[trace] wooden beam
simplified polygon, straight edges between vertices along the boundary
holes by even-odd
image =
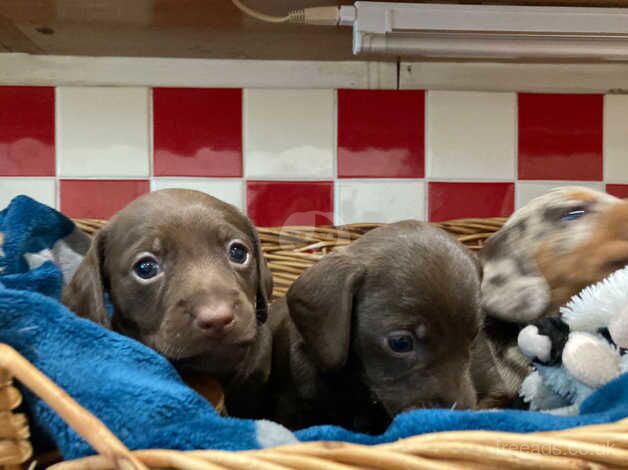
[[[34,54],[41,54],[45,53],[42,49],[33,42],[16,27],[14,23],[4,16],[0,15],[0,51],[5,52],[18,52]]]

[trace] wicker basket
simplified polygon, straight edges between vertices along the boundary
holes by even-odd
[[[12,470],[21,468],[21,464],[31,458],[33,451],[29,439],[30,435],[27,420],[25,414],[15,412],[22,402],[22,396],[19,390],[13,386],[12,375],[8,373],[6,369],[0,369],[0,468],[4,470]],[[0,255],[3,254],[1,249],[4,239],[3,234],[0,233]]]
[[[612,424],[582,427],[563,431],[525,434],[477,431],[444,432],[416,436],[388,444],[369,446],[332,442],[313,442],[249,452],[204,451],[181,452],[155,449],[131,452],[95,417],[91,415],[11,348],[0,344],[0,365],[49,404],[71,426],[92,445],[99,455],[79,460],[59,463],[50,468],[63,469],[125,469],[170,468],[196,470],[237,469],[281,470],[290,469],[318,470],[379,469],[491,469],[514,468],[529,469],[628,468],[628,419]],[[340,227],[292,227],[259,229],[264,251],[275,280],[274,296],[281,296],[301,272],[330,251],[341,249],[379,224],[356,224]],[[7,422],[0,425],[0,432],[5,440],[0,448],[0,463],[11,464],[26,461],[31,452],[25,420],[4,412],[7,416]],[[501,227],[505,219],[467,219],[437,224],[455,235],[470,249],[477,251],[491,234]],[[103,225],[102,221],[78,220],[77,225],[91,235]],[[14,404],[19,403],[19,393],[8,386],[9,380],[3,380],[0,399],[4,407],[4,396],[14,396]],[[8,432],[17,427],[22,431]],[[6,405],[3,411],[14,408]]]
[[[29,439],[29,431],[26,416],[21,413],[15,413],[15,409],[21,404],[22,397],[18,389],[12,385],[12,377],[4,370],[0,369],[0,467],[5,470],[21,468],[20,464],[28,460],[32,455],[32,449]]]

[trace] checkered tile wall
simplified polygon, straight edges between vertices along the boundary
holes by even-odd
[[[407,218],[438,220],[471,216],[505,216],[533,197],[558,184],[582,184],[623,196],[628,195],[628,96],[390,90],[331,90],[148,88],[119,87],[0,87],[0,204],[23,192],[77,217],[107,218],[129,201],[147,191],[169,187],[185,187],[203,190],[245,210],[260,225],[384,222]]]

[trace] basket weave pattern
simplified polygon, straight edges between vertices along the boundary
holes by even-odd
[[[22,396],[19,390],[13,386],[12,376],[6,370],[0,369],[0,466],[3,470],[18,469],[20,464],[27,461],[32,456],[32,449],[29,439],[30,435],[27,420],[24,414],[14,412],[18,408],[22,401]]]
[[[50,467],[58,470],[85,469],[127,469],[170,468],[190,470],[245,469],[274,470],[298,469],[309,470],[390,469],[521,469],[628,468],[628,419],[616,423],[578,428],[563,431],[525,434],[478,431],[445,432],[421,435],[382,445],[366,446],[333,442],[313,442],[249,452],[200,451],[182,452],[156,449],[131,452],[97,419],[86,411],[10,348],[0,345],[0,367],[10,370],[15,377],[42,398],[93,446],[99,455],[74,461],[63,462]],[[292,227],[259,229],[263,249],[275,281],[274,296],[282,295],[302,271],[331,251],[340,250],[378,224],[354,224],[340,227]],[[486,239],[501,227],[505,219],[468,219],[437,224],[454,235],[470,249],[477,250],[482,247]],[[103,225],[103,221],[77,220],[77,225],[91,235]],[[5,426],[0,423],[0,433],[4,433]],[[3,455],[0,443],[0,460]]]

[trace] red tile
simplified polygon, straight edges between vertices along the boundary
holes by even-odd
[[[242,89],[213,89],[155,88],[153,93],[154,139],[154,175],[159,176],[181,176],[236,177],[242,176]]]
[[[9,86],[0,88],[0,176],[55,176],[55,145],[54,132],[55,124],[54,109],[55,105],[54,88],[50,87],[31,87]]]
[[[462,218],[489,217],[509,216],[514,211],[514,183],[476,183],[430,182],[428,192],[428,216],[430,221],[439,221]]]
[[[606,184],[606,192],[616,197],[623,199],[628,199],[628,184]]]
[[[424,92],[420,90],[338,90],[338,177],[365,177],[422,178],[424,174]]]
[[[560,180],[602,180],[603,124],[603,95],[545,94],[522,94],[518,95],[519,148],[518,173],[520,179]]]
[[[256,225],[269,227],[273,226],[294,225],[331,225],[333,220],[333,182],[329,181],[311,182],[284,182],[262,181],[247,181],[247,202],[248,214]]]
[[[139,196],[150,191],[150,185],[148,180],[71,180],[60,180],[60,199],[61,211],[70,217],[81,218],[87,218],[108,219],[114,214]]]

